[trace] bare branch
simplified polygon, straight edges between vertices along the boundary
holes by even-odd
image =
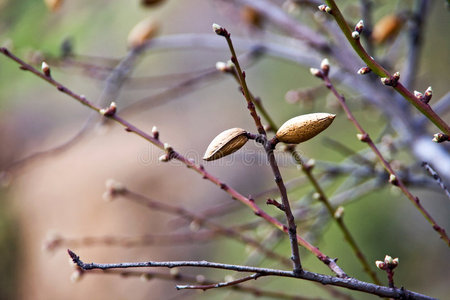
[[[239,272],[247,272],[261,274],[258,276],[275,276],[296,278],[318,282],[322,284],[344,287],[355,290],[384,297],[388,297],[398,299],[420,299],[429,300],[434,298],[403,289],[391,288],[380,286],[374,284],[363,282],[353,278],[344,278],[334,277],[306,271],[296,274],[291,271],[287,271],[265,268],[225,264],[205,261],[173,261],[157,262],[153,261],[129,263],[103,264],[93,263],[84,263],[73,251],[67,250],[70,256],[76,265],[85,271],[96,269],[106,270],[111,269],[136,268],[150,267],[157,268],[162,267],[166,268],[183,267],[195,267],[210,268],[228,270]]]

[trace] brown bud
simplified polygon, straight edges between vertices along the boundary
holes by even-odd
[[[252,7],[247,5],[246,5],[244,6],[243,6],[240,12],[240,16],[243,21],[247,24],[260,28],[262,25],[262,15]]]
[[[134,26],[128,35],[128,47],[131,48],[137,47],[141,45],[155,36],[159,29],[157,23],[152,19],[148,18],[141,21]]]
[[[373,41],[377,44],[382,44],[387,40],[396,36],[400,30],[404,23],[405,19],[399,15],[392,14],[384,17],[379,20],[374,26],[372,33],[372,37]]]
[[[215,137],[208,147],[204,155],[203,160],[210,161],[218,159],[228,155],[238,150],[248,141],[247,132],[240,128],[233,128],[224,131]]]
[[[297,144],[303,142],[312,138],[327,128],[331,124],[335,117],[335,114],[323,113],[313,113],[295,117],[285,122],[279,129],[276,134],[277,139],[281,142],[292,144]]]
[[[59,10],[63,1],[61,0],[44,0],[44,1],[46,5],[50,11],[55,12]]]

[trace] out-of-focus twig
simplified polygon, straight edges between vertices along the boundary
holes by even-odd
[[[447,188],[437,172],[426,162],[423,162],[422,165],[433,178],[438,184],[444,192],[448,198],[450,198],[450,194]]]

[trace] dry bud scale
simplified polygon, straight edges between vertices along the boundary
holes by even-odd
[[[279,129],[276,134],[278,141],[290,144],[298,144],[302,142],[306,141],[312,138],[324,130],[334,121],[335,115],[327,113],[313,113],[295,117],[285,122]]]
[[[224,131],[215,137],[208,147],[204,155],[203,160],[210,161],[218,159],[228,155],[238,150],[248,141],[247,132],[240,128],[233,128]]]

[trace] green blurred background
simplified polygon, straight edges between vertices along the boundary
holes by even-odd
[[[73,268],[68,265],[64,248],[50,255],[40,250],[49,232],[75,237],[109,234],[130,235],[168,232],[167,216],[143,210],[123,201],[106,204],[100,201],[105,179],[113,177],[156,199],[173,202],[197,211],[231,200],[227,196],[185,168],[172,164],[158,164],[157,159],[161,152],[114,126],[105,131],[96,129],[74,147],[54,157],[40,159],[3,178],[0,197],[0,299],[173,299],[180,297],[211,299],[252,299],[253,296],[222,289],[200,292],[175,292],[174,283],[155,280],[147,282],[116,276],[87,275],[74,285],[69,282]],[[96,57],[119,58],[125,56],[127,35],[138,21],[150,16],[160,23],[160,36],[189,33],[211,33],[211,23],[218,23],[226,27],[236,36],[250,36],[258,34],[245,27],[237,12],[221,1],[192,0],[188,1],[168,1],[152,8],[143,8],[138,1],[65,1],[58,12],[51,13],[42,1],[30,0],[12,1],[2,0],[0,4],[0,42],[20,57],[30,57],[31,52],[40,51],[46,55],[59,56],[61,43],[68,38],[72,41],[75,53]],[[400,259],[400,266],[395,272],[396,285],[442,299],[448,297],[448,273],[450,256],[448,248],[406,198],[390,187],[383,187],[345,207],[345,221],[370,262],[381,259],[387,254]],[[0,165],[3,169],[12,161],[63,142],[75,134],[89,116],[88,110],[37,78],[18,69],[16,63],[0,57]],[[156,124],[160,130],[162,137],[182,153],[201,155],[211,139],[220,131],[230,127],[254,128],[236,84],[229,78],[224,76],[209,84],[172,97],[166,104],[128,116],[129,120],[148,132]],[[264,57],[246,70],[250,88],[263,102],[278,124],[296,115],[317,111],[338,112],[338,118],[323,135],[336,139],[357,151],[365,147],[354,138],[356,131],[339,110],[329,104],[333,99],[323,92],[312,104],[289,104],[283,99],[287,90],[319,86],[320,82],[309,74],[309,67]],[[233,264],[245,264],[248,250],[241,244],[221,238],[217,242],[201,245],[129,249],[100,247],[79,250],[79,254],[88,261],[186,260],[203,259]],[[422,90],[432,83],[436,100],[448,92],[449,15],[442,0],[431,6],[416,89]],[[224,40],[224,48],[219,51],[193,48],[169,51],[150,51],[135,70],[134,76],[153,76],[202,70],[229,58]],[[207,165],[209,170],[244,194],[255,194],[274,186],[267,165],[248,166],[238,162],[229,166]],[[339,258],[338,263],[350,276],[369,281],[335,224],[326,224],[314,241],[325,254]],[[247,284],[267,289],[312,297],[333,298],[317,285],[303,281],[280,278],[263,278]],[[78,93],[97,100],[103,87],[101,80],[93,80],[75,68],[52,68],[52,75]],[[411,188],[442,227],[450,228],[448,200],[439,192]],[[361,105],[358,98],[347,93],[347,99],[365,128],[375,137],[381,133],[385,119],[374,108]],[[301,153],[316,160],[339,162],[346,158],[326,145],[320,136],[299,148]],[[141,90],[124,89],[117,100],[119,107],[162,90],[159,86]],[[413,1],[374,1],[375,20],[394,10],[411,7]],[[217,220],[226,225],[239,224],[256,219],[247,209],[239,212]],[[315,258],[302,250],[303,265],[308,270],[329,274],[329,270]],[[306,184],[290,194],[290,200],[299,203],[311,198],[312,187]],[[358,20],[357,1],[342,1],[343,12],[352,20]],[[301,175],[295,166],[287,164],[281,170],[287,180]],[[219,281],[229,273],[188,269]],[[289,242],[285,239],[274,250],[289,256]],[[312,22],[311,11],[304,9],[297,16],[304,22]],[[270,231],[261,224],[261,229],[251,233],[262,239]],[[358,299],[372,299],[376,297],[344,290]],[[406,164],[414,160],[403,151],[399,155]],[[326,192],[331,195],[342,179],[338,179]],[[149,155],[150,163],[142,163],[141,155]],[[280,267],[269,261],[263,261],[262,266]],[[377,275],[386,283],[385,275],[379,270]],[[166,88],[174,84],[169,81],[162,84]],[[405,36],[400,35],[398,43],[404,42]],[[257,149],[252,145],[247,145],[248,151]],[[267,207],[268,212],[275,214],[275,209]]]

